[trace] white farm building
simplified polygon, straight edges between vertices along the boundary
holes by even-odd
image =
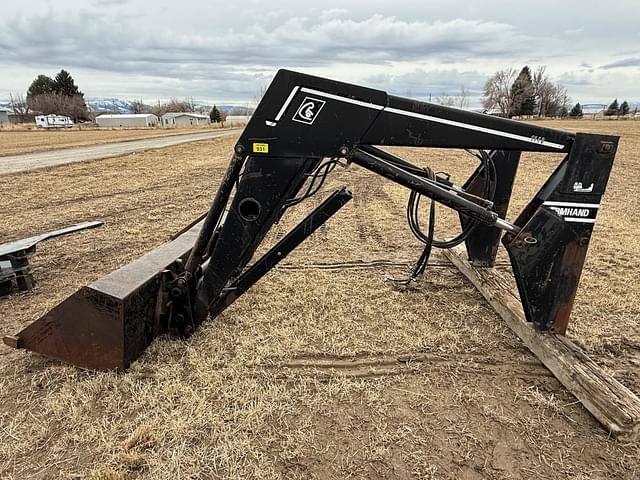
[[[103,114],[96,117],[96,122],[99,127],[122,127],[126,128],[153,127],[158,125],[158,117],[153,114]]]
[[[172,112],[164,114],[161,118],[163,127],[177,127],[197,125],[208,125],[210,122],[209,116],[190,112]]]
[[[2,126],[9,123],[9,111],[5,109],[1,109],[0,107],[0,126]]]

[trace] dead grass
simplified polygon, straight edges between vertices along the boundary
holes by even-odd
[[[354,167],[335,173],[327,190],[347,183],[356,198],[284,262],[216,320],[206,324],[187,342],[162,337],[124,374],[86,372],[26,353],[0,348],[0,478],[39,478],[151,479],[168,478],[507,478],[636,479],[640,470],[639,447],[613,441],[503,325],[478,294],[454,268],[433,267],[413,289],[399,289],[385,280],[386,275],[401,276],[420,251],[404,222],[405,191]],[[105,218],[105,227],[42,244],[33,262],[41,288],[32,293],[0,300],[3,332],[14,333],[78,288],[165,241],[167,236],[206,209],[227,162],[234,139],[218,139],[111,159],[0,177],[0,186],[28,192],[26,199],[10,196],[0,214],[0,242],[91,218]],[[640,169],[638,127],[626,123],[579,122],[581,130],[615,128],[624,138],[591,248],[570,334],[628,387],[640,392],[638,310],[637,227],[627,215],[638,203],[632,181]],[[523,205],[558,159],[539,155],[524,158],[511,216]],[[464,153],[435,150],[427,153],[403,152],[416,160],[449,171],[460,181],[474,166]],[[267,240],[271,243],[321,198],[313,198],[286,216]],[[556,125],[570,130],[574,124],[563,121]],[[340,267],[347,259],[359,268]]]
[[[131,128],[109,129],[94,127],[87,127],[55,130],[51,129],[22,128],[10,129],[0,129],[0,156],[21,154],[55,149],[108,143],[163,136],[184,134],[210,130],[217,127],[211,126],[200,126],[198,127],[191,127],[168,129],[152,128],[144,129],[140,128],[136,129]]]

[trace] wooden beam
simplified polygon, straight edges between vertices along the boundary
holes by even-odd
[[[469,263],[464,245],[460,245],[452,249],[443,251],[446,257],[468,278],[503,319],[509,327],[553,374],[611,434],[624,441],[640,441],[640,398],[603,370],[577,346],[564,336],[536,331],[525,319],[522,305],[512,286],[507,283],[501,273],[492,268],[476,268]]]

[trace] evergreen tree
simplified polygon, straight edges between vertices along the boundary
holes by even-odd
[[[33,81],[29,87],[27,93],[28,98],[37,96],[39,95],[53,93],[56,89],[56,82],[51,78],[45,75],[39,75]]]
[[[617,99],[614,99],[614,100],[609,106],[603,115],[607,116],[611,116],[618,115],[619,111],[619,105]]]
[[[83,97],[84,95],[78,88],[75,84],[75,82],[71,75],[66,70],[62,69],[55,77],[55,91],[60,94],[68,96],[72,96],[79,95]]]
[[[565,118],[568,116],[569,112],[566,106],[564,105],[563,105],[560,110],[560,116],[561,118]]]
[[[625,101],[627,100],[623,101],[621,105],[620,104],[619,113],[622,116],[629,114],[630,108],[627,101]]]
[[[576,103],[576,104],[571,110],[569,114],[570,117],[577,118],[582,118],[583,116],[583,112],[580,103]]]
[[[535,95],[535,89],[533,84],[529,67],[524,66],[511,87],[511,116],[533,115],[536,106]]]
[[[83,120],[88,120],[90,116],[84,100],[84,94],[79,90],[69,72],[62,70],[53,79],[45,75],[40,75],[33,81],[28,90],[27,97],[27,103],[30,109],[41,114],[57,114],[70,116],[74,121]]]
[[[219,123],[222,121],[222,117],[220,112],[215,105],[214,105],[211,110],[209,116],[212,123]]]

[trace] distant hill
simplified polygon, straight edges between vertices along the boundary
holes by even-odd
[[[609,104],[589,103],[581,104],[584,114],[591,114],[599,112],[606,109]],[[630,111],[633,112],[636,110],[640,111],[640,102],[629,102]]]
[[[115,98],[93,98],[85,100],[88,106],[94,113],[132,113],[132,101]],[[246,106],[230,104],[224,104],[216,106],[219,108],[227,112],[233,111],[237,115],[249,115],[253,112],[253,108],[246,107]],[[213,104],[201,103],[196,103],[195,105],[196,109],[200,109],[208,111],[212,108]],[[151,105],[145,105],[149,108],[154,107]]]
[[[86,102],[90,110],[96,113],[132,113],[132,101],[115,98],[89,98]],[[216,106],[228,113],[232,112],[233,115],[251,115],[255,109],[243,105],[231,104],[221,104]],[[584,112],[588,114],[593,114],[607,108],[608,104],[603,104],[592,102],[581,103]],[[632,113],[636,110],[640,111],[640,101],[628,101]],[[213,104],[203,103],[197,103],[195,108],[208,111],[212,108]],[[0,99],[0,108],[5,108],[10,109],[10,102],[6,99]],[[472,111],[484,112],[483,108],[478,108]],[[146,106],[152,108],[151,104]]]
[[[132,102],[128,100],[123,100],[115,98],[108,99],[103,98],[99,99],[90,99],[85,101],[90,110],[96,113],[131,113]]]

